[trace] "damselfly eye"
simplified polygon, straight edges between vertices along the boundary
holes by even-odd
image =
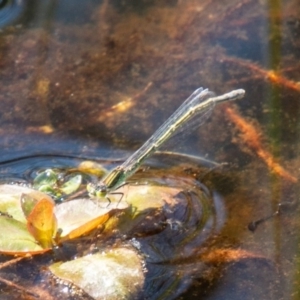
[[[101,193],[106,193],[107,191],[107,186],[102,184],[97,184],[95,188],[96,192]]]

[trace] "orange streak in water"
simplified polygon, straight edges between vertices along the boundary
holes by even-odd
[[[243,60],[225,56],[227,57],[223,57],[223,60],[231,62],[236,63],[249,69],[254,72],[254,73],[259,74],[267,79],[273,83],[277,85],[280,85],[295,91],[300,92],[300,85],[299,83],[292,80],[290,80],[280,74],[280,73],[273,70],[267,70],[262,68],[256,64],[246,60]]]
[[[235,124],[242,134],[241,138],[248,146],[251,149],[263,160],[271,171],[289,181],[295,183],[297,182],[297,178],[292,175],[280,165],[276,161],[272,154],[268,151],[264,149],[261,141],[260,134],[253,125],[246,121],[234,108],[227,106],[225,110],[226,110],[227,115],[231,121]]]

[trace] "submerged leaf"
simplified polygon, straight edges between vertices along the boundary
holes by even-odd
[[[127,299],[136,299],[141,292],[145,278],[142,265],[142,260],[134,250],[124,247],[105,251],[92,255],[85,256],[69,262],[61,263],[56,263],[50,266],[50,270],[54,275],[79,287],[96,300],[104,299],[108,300]]]
[[[174,200],[174,196],[182,191],[180,188],[170,187],[166,186],[148,185],[134,185],[130,187],[125,195],[126,187],[124,187],[124,192],[126,201],[131,204],[134,208],[134,212],[133,217],[135,217],[144,212],[150,209],[157,209],[163,207],[167,203],[172,206]]]
[[[160,186],[142,185],[130,186],[125,186],[117,191],[124,194],[121,202],[126,202],[130,205],[130,209],[117,220],[112,219],[108,221],[106,228],[110,228],[111,224],[115,221],[118,225],[114,224],[111,226],[118,226],[118,231],[125,233],[131,232],[132,230],[136,230],[136,226],[141,222],[148,221],[144,224],[146,224],[147,230],[151,231],[153,227],[158,228],[156,222],[153,223],[153,219],[148,217],[148,216],[157,214],[163,218],[161,211],[166,205],[167,203],[170,208],[174,203],[175,195],[181,192],[181,189],[176,188],[172,187]]]
[[[89,199],[78,199],[60,204],[55,207],[55,215],[56,215],[59,228],[62,229],[61,241],[63,241],[75,238],[87,233],[95,229],[103,224],[114,214],[119,211],[125,210],[128,206],[127,202],[118,203],[112,203],[108,205],[106,200],[104,207],[99,203],[93,201]]]
[[[56,198],[54,199],[59,199],[62,195],[58,189],[48,185],[42,185],[37,189],[41,192],[45,193],[50,196]]]
[[[95,162],[91,161],[82,161],[78,166],[78,170],[88,174],[95,175],[100,178],[101,177],[107,173],[107,170],[101,165]]]
[[[36,176],[33,182],[33,186],[38,189],[40,189],[38,188],[44,185],[51,186],[52,186],[56,183],[58,179],[58,175],[51,169],[47,169]]]
[[[74,176],[73,176],[66,182],[62,185],[60,189],[64,194],[68,195],[76,191],[80,186],[82,182],[82,175],[78,174]]]

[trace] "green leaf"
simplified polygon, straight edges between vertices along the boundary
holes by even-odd
[[[68,195],[76,191],[80,186],[82,182],[82,175],[76,174],[78,175],[74,175],[66,182],[60,187],[60,192],[61,190],[64,194]]]
[[[52,186],[46,185],[42,185],[38,187],[38,190],[49,195],[50,196],[55,198],[56,199],[60,198],[63,195],[56,189],[58,188],[53,188]]]
[[[45,194],[29,188],[12,185],[0,185],[0,193],[1,197],[0,206],[0,212],[7,214],[13,218],[1,217],[2,222],[6,222],[3,227],[7,228],[2,234],[2,247],[0,247],[0,252],[16,254],[19,252],[26,253],[40,252],[42,248],[39,243],[45,248],[51,248],[53,236],[56,230],[55,219],[52,212],[52,208],[54,204],[51,198]],[[111,203],[104,199],[96,201],[89,199],[79,199],[66,202],[56,206],[54,211],[57,216],[58,228],[62,229],[62,233],[60,242],[79,237],[101,226],[117,213],[122,211],[131,212],[128,203],[125,199],[120,199],[120,195],[110,195]],[[138,189],[140,193],[133,193],[123,196],[135,204],[135,213],[145,209],[144,204],[138,208],[141,197],[145,190]],[[153,199],[147,203],[146,208],[161,206],[164,202]],[[107,230],[111,230],[118,226],[118,222],[112,223]],[[17,238],[11,236],[11,232],[20,234]],[[29,238],[31,246],[26,245]],[[22,244],[21,240],[27,241]],[[28,217],[28,222],[24,216]],[[156,199],[162,199],[161,196]],[[14,241],[10,241],[13,237]],[[153,193],[148,194],[153,196]],[[138,190],[132,189],[136,192]]]
[[[21,252],[23,256],[27,252],[32,254],[33,252],[40,253],[42,248],[48,249],[52,248],[53,240],[58,227],[63,232],[57,240],[58,243],[82,236],[103,225],[112,216],[128,208],[128,203],[115,201],[110,203],[105,199],[94,201],[90,199],[78,199],[56,205],[51,197],[41,192],[29,188],[12,185],[0,185],[0,217],[2,222],[0,224],[2,239],[0,242],[0,252],[4,253],[17,254]],[[26,243],[22,246],[22,240],[27,241],[28,237],[34,246],[27,247]],[[20,235],[15,237],[11,234],[13,232]]]
[[[22,186],[3,184],[5,185],[0,185],[0,211],[1,213],[5,213],[11,216],[11,217],[24,223],[26,223],[26,219],[21,206],[20,203],[20,199],[22,194],[26,194],[31,196],[30,197],[38,198],[41,197],[45,197],[45,194],[27,187],[20,187]]]
[[[38,254],[47,251],[41,247],[36,241],[33,236],[29,233],[25,224],[12,218],[4,216],[0,216],[0,252],[2,253],[15,255]]]
[[[21,207],[26,218],[27,218],[29,214],[30,214],[34,207],[37,203],[39,200],[36,198],[32,197],[29,192],[28,194],[22,193],[20,199]]]
[[[47,169],[36,176],[33,182],[33,183],[34,188],[40,189],[38,188],[43,185],[51,186],[55,185],[58,179],[58,175],[51,169]]]

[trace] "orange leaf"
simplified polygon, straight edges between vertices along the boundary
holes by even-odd
[[[27,226],[28,230],[32,235],[40,244],[44,248],[51,248],[53,244],[53,238],[56,232],[57,227],[57,223],[56,218],[54,214],[54,203],[46,198],[42,198],[44,199],[39,200],[30,213],[27,218]]]

